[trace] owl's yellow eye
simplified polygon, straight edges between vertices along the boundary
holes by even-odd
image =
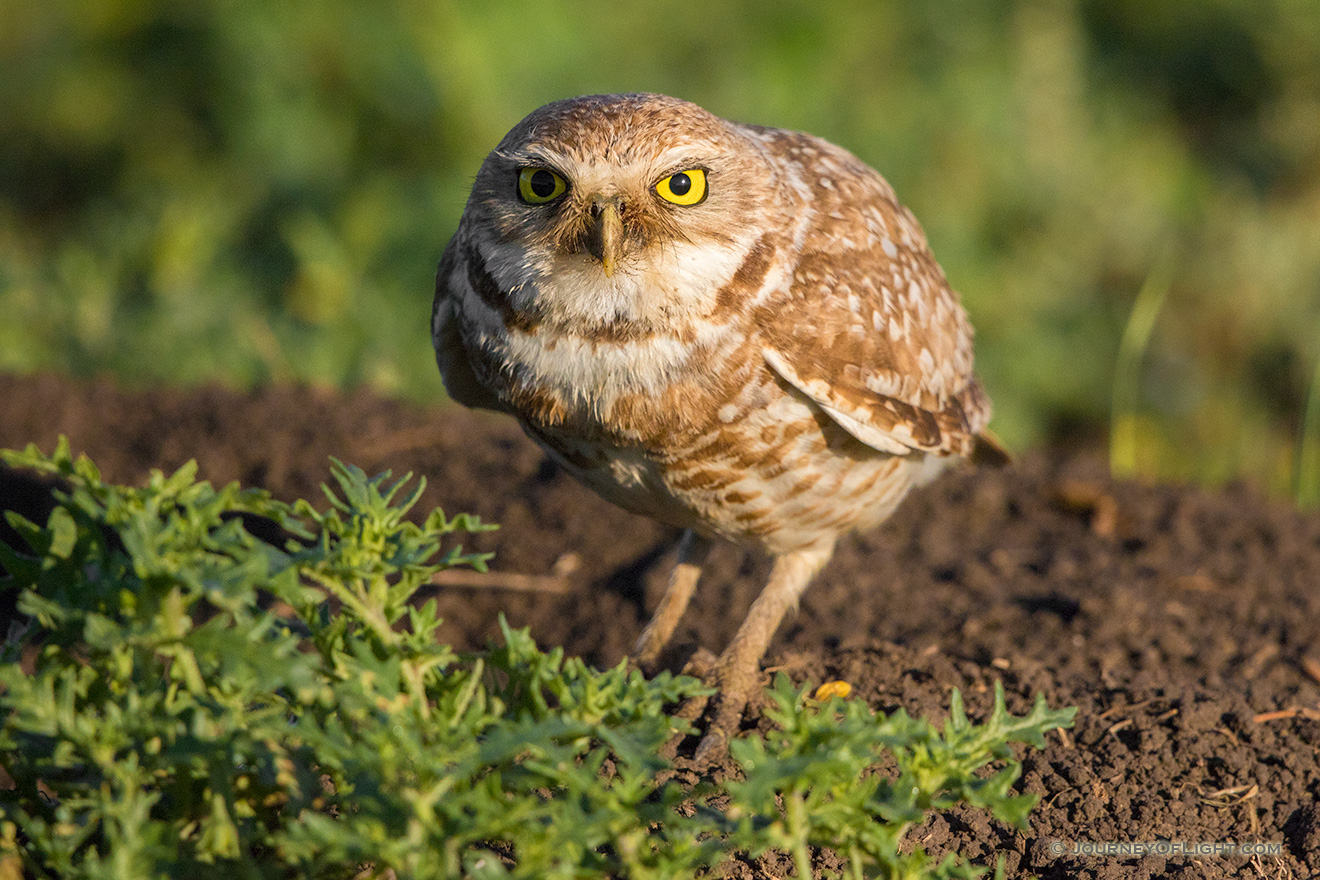
[[[567,188],[567,183],[560,175],[544,167],[526,167],[519,170],[518,183],[519,195],[524,202],[535,205],[548,203],[563,194]]]
[[[655,191],[664,200],[680,206],[692,206],[704,200],[707,194],[706,173],[701,169],[691,169],[666,176],[655,185]]]

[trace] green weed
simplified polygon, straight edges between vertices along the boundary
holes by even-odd
[[[44,526],[10,516],[28,549],[0,548],[26,626],[11,633],[0,658],[0,755],[16,786],[0,792],[0,876],[82,878],[261,877],[554,878],[683,878],[717,865],[732,851],[788,850],[809,877],[809,847],[830,847],[848,859],[850,877],[972,877],[982,872],[952,855],[936,866],[920,851],[899,854],[904,832],[928,813],[964,801],[1022,829],[1035,796],[1010,794],[1019,771],[1010,743],[1041,745],[1046,730],[1071,724],[1072,711],[1048,711],[1041,700],[1025,718],[1008,715],[1000,688],[987,723],[970,724],[956,691],[943,732],[902,712],[878,717],[860,702],[813,703],[781,676],[772,692],[775,733],[732,743],[743,779],[691,788],[669,780],[659,747],[686,727],[665,709],[705,690],[695,679],[662,675],[650,680],[623,664],[603,672],[535,645],[528,632],[503,626],[503,643],[480,655],[460,655],[436,639],[436,603],[417,601],[432,572],[452,565],[483,566],[484,557],[447,544],[455,534],[489,528],[473,517],[433,512],[418,524],[405,518],[423,487],[333,462],[327,509],[277,501],[262,491],[197,482],[193,464],[136,488],[107,485],[87,458],[74,459],[63,440],[53,455],[5,452],[4,461],[58,478],[66,487]],[[255,516],[272,520],[290,535],[281,547],[256,539],[244,524]],[[895,774],[874,770],[885,754],[893,757]]]

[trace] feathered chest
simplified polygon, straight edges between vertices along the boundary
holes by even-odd
[[[745,338],[726,329],[703,334],[699,328],[687,328],[686,332],[645,334],[623,339],[545,331],[533,333],[507,332],[479,348],[480,373],[513,413],[535,431],[568,434],[581,441],[642,448],[660,453],[684,445],[733,413],[740,392],[764,366]]]
[[[754,372],[766,369],[747,327],[721,315],[716,303],[725,286],[708,279],[685,278],[679,296],[669,275],[644,273],[608,288],[583,289],[571,265],[552,273],[529,273],[517,264],[507,270],[497,249],[488,254],[469,244],[457,254],[447,280],[458,338],[476,381],[498,400],[498,408],[512,412],[535,430],[570,433],[582,440],[645,447],[661,447],[687,439],[714,423]],[[730,274],[728,254],[712,252],[702,265],[717,265],[716,278]]]

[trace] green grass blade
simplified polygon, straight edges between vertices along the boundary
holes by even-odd
[[[1140,391],[1140,377],[1141,365],[1152,335],[1155,324],[1171,286],[1173,260],[1167,252],[1154,266],[1139,291],[1124,329],[1116,362],[1111,411],[1110,468],[1113,475],[1119,477],[1132,477],[1137,472],[1137,410]]]
[[[1310,385],[1298,442],[1298,463],[1296,477],[1295,497],[1298,507],[1305,510],[1320,508],[1320,356],[1318,356],[1314,373]]]

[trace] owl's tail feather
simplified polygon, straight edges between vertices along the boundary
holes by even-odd
[[[974,437],[970,460],[974,465],[981,466],[1002,467],[1011,463],[1013,459],[1011,454],[996,435],[987,428],[980,431]]]

